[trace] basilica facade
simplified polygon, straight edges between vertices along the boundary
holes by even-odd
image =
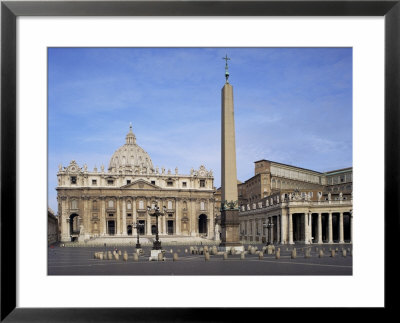
[[[154,167],[151,159],[147,152],[138,145],[131,126],[126,138],[125,144],[115,151],[110,160],[107,171],[103,166],[99,171],[96,167],[90,172],[86,165],[80,166],[74,160],[67,166],[60,165],[57,175],[58,180],[57,193],[59,222],[62,242],[77,241],[89,241],[97,238],[118,237],[129,237],[138,233],[145,236],[155,235],[158,226],[159,236],[203,237],[209,239],[214,239],[215,215],[213,173],[202,165],[196,170],[192,169],[188,175],[179,174],[177,167],[173,170]],[[157,205],[165,214],[157,219],[148,212],[148,207],[153,208]]]

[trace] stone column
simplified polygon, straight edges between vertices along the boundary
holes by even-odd
[[[126,209],[126,199],[124,196],[122,199],[122,233],[125,237],[127,234],[127,227],[126,218],[127,214]]]
[[[214,237],[214,224],[213,207],[214,207],[213,204],[209,199],[208,202],[208,213],[209,225],[207,229],[208,229],[208,239],[213,239]]]
[[[198,229],[197,231],[198,223],[198,217],[196,214],[196,199],[191,198],[190,201],[190,212],[189,216],[190,220],[190,235],[193,236],[198,236]]]
[[[286,211],[285,209],[281,209],[281,222],[280,220],[281,226],[281,243],[283,244],[287,244],[288,242],[288,233],[287,226],[288,224]]]
[[[176,199],[175,202],[175,233],[176,235],[180,235],[181,233],[181,214],[180,203],[180,199]]]
[[[116,228],[116,235],[119,236],[121,235],[121,219],[120,204],[120,200],[117,196],[116,201],[116,219],[117,223]]]
[[[137,236],[137,228],[135,228],[135,223],[138,224],[137,212],[136,205],[136,199],[134,198],[132,198],[132,215],[133,223],[132,234],[136,236]]]
[[[291,213],[289,211],[288,215],[289,229],[289,244],[294,244],[293,239],[293,218]]]
[[[309,243],[308,224],[308,213],[304,213],[303,220],[304,218],[304,227],[303,225],[304,231],[304,243],[307,244]]]
[[[278,215],[277,218],[277,242],[279,243],[281,242],[281,238],[280,227],[281,229],[280,222],[280,215]]]
[[[145,234],[147,235],[151,235],[152,234],[151,231],[151,218],[152,218],[148,213],[146,210],[146,230]],[[147,211],[148,202],[148,199],[145,200],[145,204],[144,206]]]
[[[322,238],[322,214],[320,213],[318,213],[318,242],[316,243],[321,244],[323,243]]]
[[[100,235],[101,235],[105,236],[107,233],[107,227],[105,209],[105,198],[101,198],[100,203],[101,204],[100,211],[100,231],[101,229]]]
[[[85,197],[84,202],[83,215],[83,219],[84,231],[85,239],[87,239],[92,235],[91,228],[90,224],[91,212],[89,204],[89,197]]]
[[[332,212],[329,212],[328,223],[328,243],[333,243],[333,236],[332,219]]]
[[[67,242],[71,240],[69,230],[69,219],[67,209],[67,202],[65,197],[62,197],[61,200],[61,241],[63,242]]]
[[[270,238],[270,242],[273,243],[274,239],[274,227],[272,219],[273,221],[273,217],[270,218],[271,221],[270,221],[272,225],[271,224],[270,231],[270,236],[271,234]]]
[[[312,219],[312,213],[310,212],[308,216],[309,216],[309,240],[311,245],[313,243],[312,239],[313,237],[312,230],[313,226]]]
[[[353,220],[352,211],[350,211],[350,215],[349,219],[350,223],[350,241],[352,244],[353,240]]]
[[[343,212],[340,212],[339,219],[339,243],[344,243],[344,235],[343,218]]]

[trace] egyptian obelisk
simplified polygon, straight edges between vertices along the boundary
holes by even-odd
[[[237,181],[235,138],[234,110],[233,97],[233,88],[228,81],[229,76],[228,65],[228,55],[224,58],[226,62],[225,69],[225,75],[226,81],[222,89],[221,120],[221,232],[221,246],[229,250],[233,248],[238,250],[243,248],[239,240],[238,198]]]

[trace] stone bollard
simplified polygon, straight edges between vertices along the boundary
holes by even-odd
[[[272,252],[273,255],[275,252],[275,246],[273,245],[271,246]]]
[[[217,255],[218,251],[217,247],[215,246],[214,245],[212,249],[213,255]]]
[[[136,261],[137,262],[139,258],[138,253],[134,252],[136,253],[133,253],[133,261]]]
[[[323,258],[324,257],[324,253],[322,249],[320,249],[319,252],[319,258]]]
[[[241,252],[240,257],[241,260],[244,260],[245,258],[245,252],[243,252],[245,251]]]
[[[280,248],[278,248],[275,253],[275,257],[276,259],[280,259]]]
[[[225,252],[223,255],[223,259],[226,260],[228,259],[228,254]]]
[[[267,251],[268,255],[272,255],[272,246],[270,245],[268,245]]]
[[[333,248],[331,251],[331,256],[329,257],[335,257],[335,251]]]
[[[118,253],[119,256],[123,255],[122,254],[121,250],[119,250]]]
[[[294,247],[291,253],[291,259],[295,259],[297,255],[296,251],[296,247],[295,249]]]
[[[178,255],[179,254],[175,253],[173,255],[173,261],[178,261],[179,257],[178,259]]]
[[[103,253],[99,253],[98,255],[98,259],[103,260]]]
[[[207,252],[204,253],[205,257],[205,261],[209,261],[210,258],[210,254]]]
[[[250,250],[249,251],[252,256],[255,252],[255,248],[254,247],[250,247]]]
[[[342,256],[345,257],[347,256],[347,252],[346,249],[343,249],[342,252]]]
[[[119,254],[117,253],[115,253],[114,258],[115,256],[115,260],[119,260]]]
[[[101,254],[103,254],[103,260],[107,260],[107,253],[105,252]]]
[[[112,260],[113,258],[113,256],[110,250],[108,253],[108,260]]]
[[[158,255],[158,261],[163,261],[163,254],[160,252]]]
[[[304,250],[304,257],[306,258],[310,258],[311,256],[311,250],[308,248]]]
[[[94,259],[97,259],[98,257],[98,253],[94,253]]]
[[[261,260],[265,257],[263,257],[263,253],[260,251],[259,253],[258,251],[258,256],[259,260]]]
[[[128,255],[126,251],[124,251],[123,258],[124,261],[128,261]]]
[[[209,250],[208,246],[204,246],[204,249],[203,247],[204,252],[209,252]]]

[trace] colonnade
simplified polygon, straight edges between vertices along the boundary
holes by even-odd
[[[271,243],[284,244],[290,244],[301,243],[308,244],[339,243],[352,242],[353,238],[353,227],[352,210],[309,212],[291,212],[282,208],[280,213],[268,215],[269,214],[255,214],[251,215],[241,214],[241,239],[244,241],[263,241]],[[261,226],[262,230],[256,230]]]

